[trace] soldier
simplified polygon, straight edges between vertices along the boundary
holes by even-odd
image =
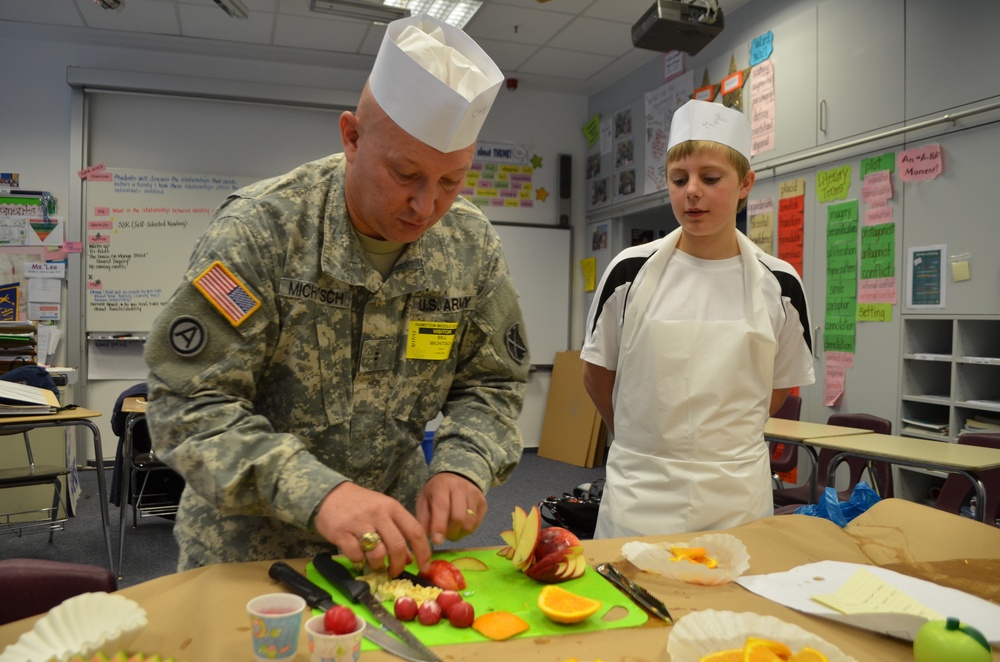
[[[474,155],[476,138],[504,77],[489,58],[465,33],[423,15],[391,23],[356,109],[339,118],[344,152],[301,166],[284,175],[254,184],[228,196],[195,249],[184,280],[158,317],[145,348],[150,376],[148,419],[155,453],[187,480],[174,530],[180,546],[179,570],[212,563],[309,556],[335,545],[350,560],[380,567],[387,561],[393,577],[412,559],[425,570],[434,544],[474,531],[485,515],[487,490],[512,475],[524,443],[517,426],[529,364],[521,311],[496,232],[478,208],[458,197]],[[442,412],[429,467],[421,448],[426,424]]]

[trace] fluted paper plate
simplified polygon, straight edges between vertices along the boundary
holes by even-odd
[[[621,551],[622,555],[641,570],[685,582],[703,585],[720,585],[731,581],[743,574],[749,567],[749,553],[740,539],[728,534],[714,533],[697,537],[686,543],[676,542],[662,542],[654,544],[634,541],[625,544]],[[673,556],[670,551],[671,546],[690,548],[700,547],[705,548],[707,555],[718,560],[717,568],[709,568],[705,565],[684,561],[672,561]]]
[[[65,662],[76,655],[87,658],[101,651],[111,654],[128,648],[147,623],[146,612],[135,602],[122,596],[101,592],[82,594],[68,599],[51,610],[36,622],[33,629],[21,635],[17,642],[7,647],[0,656],[0,662],[48,662],[53,659]]]
[[[670,662],[697,662],[703,657],[715,652],[743,648],[749,636],[783,642],[795,653],[807,646],[824,654],[830,662],[857,662],[854,658],[845,654],[836,647],[818,636],[796,625],[785,622],[775,617],[748,612],[734,612],[709,609],[690,613],[678,619],[669,636],[667,646]]]

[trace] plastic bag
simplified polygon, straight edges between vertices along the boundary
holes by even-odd
[[[842,527],[866,511],[881,499],[872,487],[865,482],[859,482],[855,487],[849,500],[844,502],[839,501],[837,491],[830,487],[825,488],[818,503],[801,506],[794,511],[795,514],[802,514],[824,518],[832,521]]]

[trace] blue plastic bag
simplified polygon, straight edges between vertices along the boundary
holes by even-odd
[[[830,487],[825,488],[818,503],[801,506],[794,511],[795,514],[802,514],[824,518],[832,521],[842,527],[866,511],[881,499],[872,487],[865,482],[859,482],[855,487],[849,500],[845,502],[839,502],[837,491]]]

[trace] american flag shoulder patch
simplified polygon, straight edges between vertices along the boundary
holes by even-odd
[[[215,261],[193,281],[194,285],[205,297],[234,327],[238,326],[260,307],[260,302],[244,284],[235,276],[219,261]]]

